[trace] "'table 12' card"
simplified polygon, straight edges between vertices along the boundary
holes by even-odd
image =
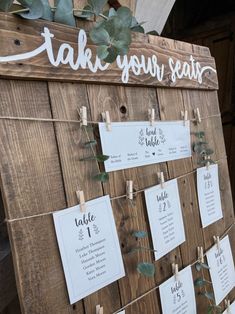
[[[57,238],[66,280],[70,301],[71,305],[76,302],[96,291],[123,277],[125,274],[121,252],[110,200],[109,196],[105,196],[86,202],[86,213],[81,213],[79,205],[63,210],[54,213],[53,215]]]
[[[228,235],[225,238],[221,240],[219,244],[219,249],[216,244],[207,252],[206,257],[207,255],[208,264],[210,268],[210,274],[212,282],[215,297],[216,305],[218,305],[234,287],[235,283],[235,274],[233,258],[230,244]]]
[[[151,232],[155,254],[155,260],[159,259],[185,241],[185,237],[184,226],[181,207],[178,189],[178,184],[176,179],[165,182],[163,188],[159,185],[149,188],[145,190],[145,197],[146,201],[147,209]]]
[[[188,120],[185,124],[181,121],[156,121],[152,127],[149,122],[116,122],[112,123],[112,131],[107,131],[105,123],[99,123],[99,129],[103,154],[109,156],[109,159],[104,163],[106,172],[108,172],[146,165],[189,157],[191,156],[190,131],[190,125]]]
[[[163,314],[195,314],[197,313],[196,309],[195,294],[191,266],[188,266],[179,272],[177,280],[176,280],[175,276],[172,277],[165,282],[159,286],[161,303]]]
[[[201,219],[203,228],[215,222],[223,217],[221,205],[220,191],[219,187],[218,170],[218,166],[217,164],[211,165],[207,168],[208,167],[197,168],[197,186],[199,205]]]

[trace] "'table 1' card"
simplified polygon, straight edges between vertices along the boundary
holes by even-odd
[[[176,179],[168,181],[166,183],[165,181],[163,189],[160,184],[145,190],[145,196],[152,237],[155,254],[155,260],[159,259],[185,241],[185,237],[184,226],[181,207],[178,189],[178,184]]]
[[[234,287],[235,283],[235,274],[233,258],[230,244],[228,235],[225,238],[221,240],[219,244],[219,249],[216,244],[207,252],[206,257],[207,255],[208,264],[210,268],[210,274],[212,282],[215,297],[216,305],[218,305]]]
[[[203,228],[215,222],[223,217],[221,205],[220,192],[219,187],[218,170],[218,166],[217,164],[211,165],[207,168],[208,167],[197,168],[197,186],[199,205],[201,219]]]
[[[135,167],[173,160],[190,157],[191,155],[190,132],[190,125],[188,120],[185,124],[181,121],[172,121],[168,122],[158,121],[151,127],[149,122],[117,122],[112,123],[112,131],[107,131],[105,123],[99,123],[99,128],[103,154],[109,156],[109,159],[104,163],[106,172],[108,172]]]
[[[191,266],[188,266],[179,272],[177,282],[175,276],[172,277],[162,284],[159,288],[160,292],[160,296],[163,314],[195,314],[197,313],[196,309],[195,294]]]
[[[125,274],[121,252],[114,219],[109,196],[105,196],[100,198],[86,202],[86,213],[81,213],[79,205],[54,213],[53,215],[57,238],[64,270],[69,296],[71,304],[76,302],[96,291],[106,286],[124,276]]]

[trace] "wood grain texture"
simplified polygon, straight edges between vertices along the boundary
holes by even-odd
[[[53,48],[56,53],[63,42],[69,43],[73,48],[75,52],[74,60],[77,56],[77,41],[78,29],[38,20],[33,22],[27,21],[5,14],[0,14],[0,37],[2,44],[0,48],[0,55],[2,56],[19,54],[34,50],[42,44],[43,40],[41,36],[44,26],[47,26],[55,36],[53,40]],[[50,65],[45,51],[35,58],[4,64],[0,63],[0,72],[3,77],[24,78],[51,80],[59,80],[91,82],[102,82],[108,84],[122,84],[121,76],[122,72],[114,62],[105,72],[99,70],[95,73],[90,72],[89,70],[80,68],[76,71],[69,68],[68,65],[54,67]],[[128,84],[134,85],[175,87],[182,88],[213,89],[218,89],[217,75],[211,71],[204,72],[203,81],[200,85],[196,79],[189,80],[185,77],[175,82],[172,81],[170,68],[168,62],[169,57],[172,57],[175,63],[178,59],[182,62],[186,61],[190,63],[190,53],[185,50],[167,50],[167,43],[173,42],[168,39],[162,39],[162,45],[158,44],[156,45],[152,44],[150,35],[150,43],[143,44],[143,40],[139,41],[135,41],[132,43],[128,57],[135,55],[141,58],[141,54],[147,58],[153,55],[157,56],[157,62],[160,66],[164,63],[165,69],[163,78],[161,82],[154,77],[141,71],[140,75],[134,75],[131,69]],[[215,68],[214,58],[207,56],[202,56],[197,54],[193,54],[195,60],[201,63],[201,67],[207,65]],[[96,55],[96,47],[89,43],[88,46],[91,50],[94,58]]]

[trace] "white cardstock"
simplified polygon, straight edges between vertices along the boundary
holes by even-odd
[[[195,314],[197,313],[196,309],[195,294],[191,266],[189,266],[181,270],[178,274],[178,280],[173,276],[165,282],[159,287],[162,310],[163,314]]]
[[[229,310],[226,310],[222,313],[225,314],[235,314],[235,302],[233,302],[230,306]]]
[[[213,164],[215,165],[210,165],[207,170],[207,167],[197,168],[197,186],[199,205],[201,219],[203,228],[209,225],[222,218],[223,216],[221,205],[220,191],[219,187],[218,168],[218,164]]]
[[[72,304],[117,280],[125,275],[122,257],[115,223],[109,196],[105,196],[86,202],[86,213],[81,213],[79,205],[63,210],[54,213],[53,215],[57,238],[66,280],[70,303]]]
[[[190,124],[188,120],[184,126],[184,121],[158,121],[151,127],[149,122],[115,122],[111,124],[112,130],[107,132],[106,123],[99,123],[99,128],[103,154],[109,156],[109,159],[104,163],[106,172],[108,172],[140,166],[184,158],[191,157],[190,128]]]
[[[229,238],[227,235],[224,239],[220,240],[219,245],[219,251],[217,245],[213,246],[206,254],[208,262],[210,269],[210,274],[212,282],[215,298],[216,305],[219,305],[220,303],[234,287],[235,283],[235,274],[233,258]]]
[[[185,235],[184,226],[181,207],[178,189],[177,179],[169,181],[165,182],[163,188],[159,185],[149,188],[145,190],[145,196],[151,232],[155,257],[156,261],[185,241]]]

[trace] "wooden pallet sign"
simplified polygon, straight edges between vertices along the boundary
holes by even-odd
[[[214,245],[213,236],[221,237],[228,233],[233,252],[235,247],[234,216],[228,170],[217,95],[218,83],[215,63],[207,48],[158,37],[141,35],[133,39],[129,54],[111,65],[100,62],[96,56],[95,48],[88,40],[85,31],[43,21],[26,21],[7,14],[0,14],[0,161],[0,182],[12,252],[17,288],[23,314],[60,314],[69,313],[90,314],[96,311],[111,314],[125,309],[126,314],[160,314],[162,309],[158,287],[172,276],[172,263],[175,277],[184,275],[184,281],[199,277],[195,267],[187,268],[197,260],[197,247],[203,247],[204,253]],[[182,127],[190,127],[191,144],[196,141],[195,133],[205,132],[205,140],[214,152],[213,159],[218,164],[222,217],[203,229],[200,218],[195,171],[198,167],[198,157],[195,151],[181,159],[170,159],[133,167],[123,167],[109,173],[109,178],[106,182],[96,181],[94,177],[104,171],[104,164],[96,160],[88,160],[92,152],[101,155],[101,140],[98,127],[102,112],[106,112],[105,127],[114,132],[116,122],[123,123],[141,121],[150,125],[164,121],[180,121],[184,112],[185,120],[178,124]],[[67,214],[86,213],[82,220],[75,218],[74,223],[82,241],[84,234],[78,230],[82,224],[90,223],[95,233],[99,234],[98,215],[105,215],[104,222],[109,218],[115,230],[113,244],[120,243],[120,254],[124,267],[120,269],[118,279],[89,294],[75,290],[83,296],[81,300],[75,296],[70,303],[66,282],[71,279],[65,278],[60,251],[63,246],[57,239],[53,217],[64,222],[68,207],[77,206],[79,202],[81,206],[69,210]],[[166,253],[163,247],[162,254],[154,254],[151,233],[149,206],[145,201],[145,190],[161,183],[159,189],[166,187],[170,182],[177,193],[178,206],[177,211],[181,208],[180,227],[184,229],[176,247]],[[156,271],[153,277],[144,276],[136,270],[138,263],[154,263]],[[86,215],[98,198],[106,201],[108,211],[96,214],[99,207],[91,208],[94,214]],[[198,313],[204,313],[208,306],[207,299],[197,295],[196,304]],[[89,125],[85,130],[81,127],[78,112],[83,106],[87,111],[81,110],[84,120]],[[138,231],[145,231],[148,236],[138,240],[132,234]],[[227,297],[234,300],[234,290]],[[89,147],[88,140],[98,145]],[[111,198],[112,215],[110,209],[110,202],[107,195]],[[138,246],[148,249],[134,250]],[[209,279],[209,272],[205,270],[206,278]],[[195,121],[195,111],[200,113]],[[139,140],[143,141],[141,131]],[[114,265],[118,258],[113,258]]]

